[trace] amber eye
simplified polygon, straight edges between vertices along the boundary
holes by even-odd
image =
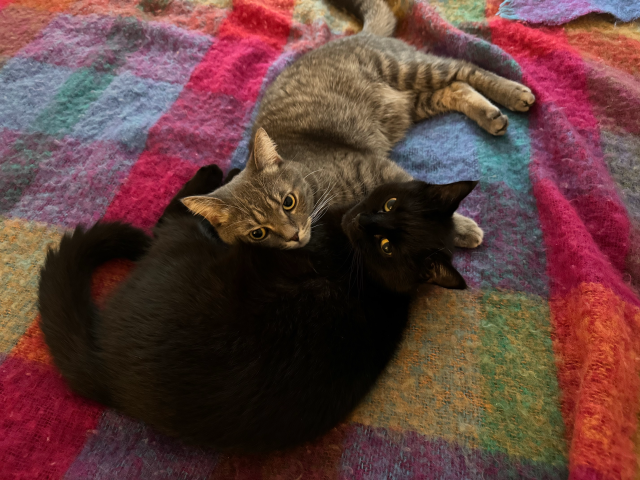
[[[289,211],[293,209],[295,207],[296,203],[296,199],[294,195],[292,194],[288,194],[285,198],[283,202],[283,206],[284,210]]]
[[[388,200],[387,201],[384,205],[384,211],[387,212],[388,212],[392,210],[396,202],[396,198],[392,198]]]
[[[252,239],[257,240],[261,240],[265,238],[267,234],[267,229],[263,227],[257,229],[250,232],[250,235]]]
[[[385,255],[390,256],[392,255],[392,246],[389,240],[385,238],[382,238],[380,242],[380,247],[382,251]]]

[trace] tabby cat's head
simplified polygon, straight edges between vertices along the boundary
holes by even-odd
[[[254,148],[245,168],[227,184],[208,195],[187,197],[182,200],[185,206],[195,213],[203,216],[215,227],[220,238],[225,242],[231,244],[241,241],[261,244],[270,247],[289,249],[302,247],[308,243],[311,235],[311,216],[314,206],[314,197],[312,189],[293,162],[284,162],[277,152],[274,144],[263,129],[258,129],[254,141]]]
[[[466,288],[466,282],[451,262],[454,245],[454,225],[452,216],[462,200],[473,190],[477,182],[459,182],[447,185],[432,185],[419,181],[386,184],[377,188],[365,199],[346,213],[342,221],[342,227],[356,251],[360,253],[368,274],[387,288],[402,293],[409,293],[422,283],[432,283],[446,288],[461,289]]]

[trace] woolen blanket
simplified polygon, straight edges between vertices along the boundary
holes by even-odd
[[[403,344],[379,383],[348,421],[314,443],[268,456],[236,456],[188,447],[136,421],[73,394],[53,366],[39,329],[36,297],[39,272],[47,247],[56,245],[65,230],[103,218],[151,228],[169,200],[200,166],[216,163],[226,170],[245,162],[251,122],[266,86],[279,72],[306,51],[360,28],[353,20],[316,0],[97,0],[0,0],[0,479],[205,479],[411,478],[440,479],[633,479],[637,474],[640,344],[640,26],[589,16],[560,27],[531,27],[497,17],[497,0],[436,0],[417,3],[401,24],[397,35],[419,48],[469,61],[532,87],[538,101],[528,114],[511,113],[508,134],[494,138],[460,114],[446,114],[416,125],[393,152],[393,158],[416,177],[438,184],[480,178],[480,184],[460,208],[485,229],[485,243],[477,250],[456,252],[455,263],[471,287],[463,292],[429,288],[416,298]],[[127,273],[132,265],[117,261],[101,268],[94,278],[94,293],[102,299]]]

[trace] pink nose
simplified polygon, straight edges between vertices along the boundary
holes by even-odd
[[[295,241],[299,241],[299,236],[297,231],[289,240],[290,242]]]

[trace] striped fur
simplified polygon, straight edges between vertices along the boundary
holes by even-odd
[[[425,54],[397,39],[389,38],[395,28],[395,20],[391,8],[382,0],[335,0],[336,6],[346,9],[364,22],[363,31],[357,35],[334,41],[304,56],[284,71],[266,91],[254,125],[254,141],[247,169],[228,185],[208,196],[185,201],[198,206],[196,212],[218,220],[224,209],[226,221],[216,223],[221,237],[230,244],[239,240],[258,241],[277,248],[299,248],[309,241],[312,226],[327,205],[359,200],[381,183],[413,180],[410,175],[389,159],[388,154],[414,122],[452,111],[462,112],[491,134],[504,135],[509,121],[489,99],[515,111],[527,111],[536,99],[528,88],[462,61]],[[477,247],[482,241],[483,232],[472,220],[456,215],[459,247]],[[294,211],[283,211],[282,202],[290,192],[299,200]],[[275,143],[279,155],[276,163],[261,158],[262,153]],[[258,240],[251,233],[261,228],[267,229],[268,235]]]

